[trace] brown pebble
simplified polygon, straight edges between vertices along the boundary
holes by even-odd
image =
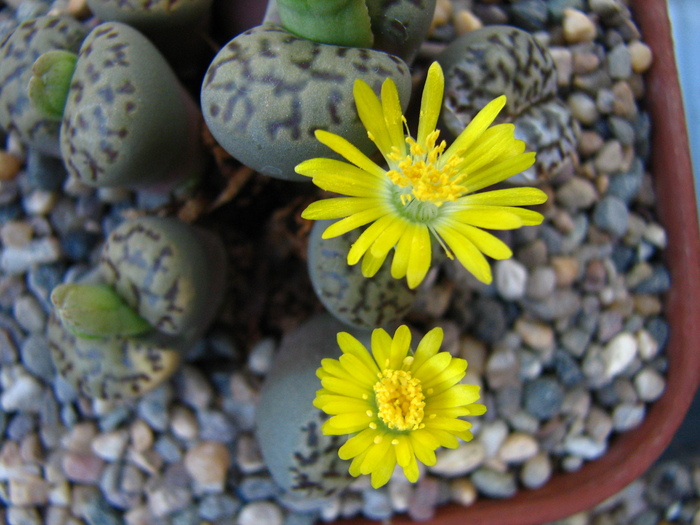
[[[634,308],[637,313],[644,316],[649,316],[658,315],[662,310],[662,304],[659,298],[656,296],[644,294],[636,294],[634,297]]]
[[[570,286],[575,280],[578,274],[579,268],[578,261],[572,257],[552,257],[551,264],[555,271],[557,286],[564,287]]]
[[[633,41],[628,46],[631,58],[632,68],[635,73],[643,73],[647,71],[651,65],[653,60],[653,56],[651,48],[646,44],[640,41]]]
[[[590,42],[594,40],[597,34],[596,26],[590,18],[584,13],[578,10],[569,8],[564,10],[564,18],[563,23],[564,37],[568,43]]]
[[[184,464],[187,471],[194,480],[208,490],[213,491],[221,491],[223,489],[230,460],[230,455],[227,448],[223,443],[214,441],[205,441],[188,450],[184,459]]]
[[[0,180],[7,181],[14,179],[19,172],[22,166],[22,161],[15,156],[4,151],[0,151]]]
[[[573,72],[576,74],[584,74],[591,73],[597,70],[600,65],[600,58],[594,53],[588,52],[573,53]]]
[[[604,140],[596,131],[585,130],[581,132],[578,145],[578,153],[583,157],[589,157],[597,152],[604,144]]]
[[[89,484],[95,484],[99,482],[102,471],[105,464],[103,460],[92,454],[69,452],[63,457],[62,466],[66,478],[73,482]]]
[[[454,21],[455,30],[457,35],[462,35],[475,30],[482,28],[483,24],[479,18],[469,11],[462,9],[455,14]]]

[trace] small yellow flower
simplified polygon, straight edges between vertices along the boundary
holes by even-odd
[[[411,331],[404,325],[397,329],[393,338],[383,329],[373,330],[371,341],[372,354],[354,337],[344,331],[338,334],[338,343],[343,353],[339,359],[323,359],[317,374],[323,387],[317,391],[314,406],[333,416],[324,423],[322,430],[325,435],[339,435],[354,434],[338,451],[340,459],[351,460],[350,475],[371,474],[372,487],[377,488],[387,483],[397,464],[401,466],[408,480],[415,482],[419,478],[418,460],[430,467],[436,463],[435,450],[439,447],[457,448],[459,438],[465,441],[472,440],[471,424],[459,417],[481,415],[486,411],[486,406],[476,403],[480,395],[478,386],[459,384],[465,375],[467,363],[464,359],[454,358],[447,352],[438,352],[444,336],[442,328],[434,328],[422,338],[414,354],[410,349]]]
[[[422,99],[417,138],[403,134],[406,121],[402,113],[396,86],[390,78],[383,83],[380,100],[365,82],[358,80],[354,86],[354,95],[359,117],[387,163],[388,170],[381,167],[340,136],[319,129],[315,132],[317,139],[350,162],[321,158],[304,161],[296,167],[297,173],[311,177],[318,187],[346,196],[322,200],[311,204],[301,216],[308,219],[339,219],[324,231],[323,238],[332,238],[371,223],[350,249],[347,260],[351,266],[362,260],[362,274],[370,278],[379,270],[391,250],[396,248],[390,271],[395,279],[406,277],[409,287],[414,288],[422,282],[431,264],[431,233],[450,258],[456,258],[482,282],[491,283],[492,273],[484,254],[495,259],[506,259],[512,256],[510,248],[496,237],[482,229],[511,229],[542,223],[542,214],[519,207],[544,203],[547,197],[541,190],[527,187],[478,192],[523,171],[534,163],[535,153],[525,151],[525,143],[514,138],[514,124],[491,125],[505,103],[505,95],[497,98],[484,107],[448,148],[444,140],[438,142],[439,131],[435,129],[442,103],[445,80],[439,63],[433,63],[429,69]]]

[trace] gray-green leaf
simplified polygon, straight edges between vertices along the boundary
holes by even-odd
[[[45,117],[58,120],[62,118],[77,58],[77,54],[64,50],[52,50],[44,53],[35,61],[32,70],[33,75],[30,79],[28,85],[28,94],[31,102]]]

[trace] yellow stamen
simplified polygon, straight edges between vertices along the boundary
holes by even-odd
[[[412,377],[410,371],[386,369],[382,373],[380,379],[373,387],[378,408],[378,416],[390,429],[402,431],[407,430],[416,430],[421,428],[424,413],[425,399],[419,379]]]
[[[398,169],[388,170],[387,175],[394,184],[401,188],[407,188],[411,191],[400,196],[404,207],[414,199],[431,202],[440,207],[444,202],[454,201],[466,193],[466,187],[460,184],[461,178],[457,179],[459,165],[462,160],[460,156],[452,156],[438,168],[438,162],[446,147],[446,141],[442,141],[436,145],[439,131],[435,130],[427,136],[425,145],[418,144],[412,137],[406,137],[406,141],[409,145],[409,154],[405,156],[401,155],[397,148],[389,155],[390,159],[396,162]]]

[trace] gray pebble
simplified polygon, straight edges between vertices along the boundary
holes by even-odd
[[[201,499],[199,503],[199,517],[205,520],[209,520],[213,521],[228,518],[234,516],[242,504],[238,499],[231,495],[225,494],[208,494]]]
[[[543,301],[538,301],[524,300],[523,302],[529,313],[544,321],[552,321],[569,317],[579,312],[581,307],[581,297],[577,292],[571,289],[556,289],[553,294]]]
[[[9,439],[20,442],[23,438],[36,429],[36,418],[33,414],[20,412],[12,416],[7,425],[6,434]]]
[[[29,372],[49,383],[53,380],[55,373],[55,367],[48,349],[48,342],[46,337],[42,334],[32,334],[26,338],[21,347],[21,355],[22,363]]]
[[[514,474],[510,472],[501,472],[488,468],[481,468],[474,472],[471,477],[473,483],[480,492],[489,497],[501,499],[512,497],[517,491],[517,486]]]
[[[238,493],[244,500],[249,501],[268,499],[274,498],[280,491],[279,487],[275,483],[271,477],[266,475],[258,475],[256,476],[245,476],[238,487]]]
[[[0,268],[4,271],[10,274],[17,274],[25,272],[36,265],[57,262],[61,256],[61,250],[59,241],[54,237],[46,237],[32,240],[19,247],[9,246],[4,247],[0,255]]]
[[[665,389],[665,381],[664,376],[652,368],[646,367],[637,373],[634,379],[634,385],[640,400],[647,402],[652,402],[658,399]]]
[[[0,396],[0,400],[3,410],[10,412],[15,411],[20,411],[36,413],[40,411],[42,395],[44,390],[40,382],[26,371],[21,365],[15,365],[13,367],[3,367],[3,382],[4,390]]]
[[[486,363],[486,378],[491,389],[495,390],[514,383],[518,377],[519,367],[518,357],[514,351],[510,349],[500,349],[493,352]]]
[[[252,372],[262,375],[266,374],[271,367],[276,349],[276,342],[271,338],[266,338],[257,342],[250,351],[248,359],[248,365]]]
[[[417,483],[416,487],[408,501],[407,513],[414,521],[426,521],[432,519],[435,513],[437,505],[439,504],[441,484],[437,478],[424,476]]]
[[[543,300],[550,296],[556,287],[556,273],[554,269],[548,266],[539,266],[531,272],[527,282],[526,291],[526,295],[529,299],[538,300]]]
[[[633,126],[628,120],[615,116],[611,116],[608,121],[611,131],[615,138],[624,146],[628,147],[634,145],[635,139],[635,134]]]
[[[573,117],[575,118],[584,125],[592,125],[598,120],[599,116],[598,110],[596,106],[596,102],[589,96],[582,92],[577,91],[570,95],[567,101]]]
[[[154,448],[165,461],[169,463],[175,463],[182,460],[183,456],[182,448],[174,438],[168,435],[162,435],[154,442]]]
[[[578,436],[574,436],[566,440],[564,444],[564,448],[568,453],[587,460],[592,460],[600,457],[607,451],[607,444],[605,441],[599,442],[588,436],[580,435]]]
[[[528,278],[527,268],[521,263],[516,260],[512,259],[498,260],[494,266],[494,281],[499,294],[506,300],[516,300],[522,298],[525,294]]]
[[[564,11],[567,9],[575,9],[580,11],[584,11],[584,0],[548,0],[547,4],[551,21],[558,24],[564,19]]]
[[[363,502],[363,513],[367,518],[380,521],[390,518],[393,513],[391,502],[388,492],[385,490],[366,490],[362,492]]]
[[[107,501],[100,495],[96,497],[91,497],[82,508],[82,516],[89,525],[120,525],[122,521],[121,515],[116,509],[109,505]]]
[[[668,461],[659,463],[650,469],[648,480],[647,496],[652,503],[662,507],[667,507],[679,499],[691,497],[694,493],[692,476],[688,467],[679,461]]]
[[[547,482],[551,476],[553,468],[551,461],[547,453],[541,452],[529,459],[524,463],[520,472],[520,479],[524,486],[530,489],[534,489],[539,488]]]
[[[555,379],[548,377],[542,377],[532,381],[526,382],[524,388],[524,397],[523,404],[525,409],[534,416],[541,420],[550,419],[560,412],[564,398],[564,391],[562,387]]]
[[[26,331],[32,333],[43,332],[46,325],[47,315],[38,300],[30,294],[23,294],[16,298],[13,307],[13,316],[21,327]]]
[[[640,425],[644,418],[646,411],[645,405],[642,403],[623,403],[615,407],[612,415],[614,431],[622,432],[633,429]]]
[[[583,381],[584,375],[576,359],[575,359],[567,352],[563,350],[558,350],[554,352],[553,361],[553,366],[559,380],[564,386],[569,387],[575,386]]]
[[[236,435],[236,427],[228,416],[222,412],[215,410],[205,410],[197,413],[197,419],[200,431],[200,438],[204,440],[210,440],[228,442],[234,440]]]
[[[510,5],[510,10],[511,20],[512,24],[527,31],[533,32],[545,29],[548,17],[548,7],[544,0],[524,0]]]
[[[50,293],[55,287],[62,283],[64,270],[64,266],[60,264],[45,264],[33,268],[28,272],[27,279],[27,284],[28,288],[42,303],[46,311],[50,311],[52,307],[50,300]]]
[[[664,293],[669,290],[671,283],[670,275],[668,271],[665,267],[658,265],[653,268],[653,272],[650,277],[644,280],[634,287],[633,292],[641,294],[649,294],[656,295]]]
[[[152,429],[159,431],[165,431],[169,423],[168,408],[172,395],[169,385],[164,384],[143,396],[138,402],[137,409],[139,416],[145,420]]]
[[[588,208],[596,202],[597,198],[597,192],[593,183],[586,179],[581,177],[574,177],[557,189],[555,196],[557,201],[567,209],[573,211],[584,209]]]
[[[629,218],[629,210],[623,201],[618,198],[611,195],[606,195],[599,201],[594,210],[593,217],[594,223],[603,230],[617,237],[623,236],[627,230]]]
[[[632,70],[631,55],[629,50],[625,44],[619,44],[610,51],[607,56],[607,66],[610,77],[615,80],[628,79],[632,74]]]

